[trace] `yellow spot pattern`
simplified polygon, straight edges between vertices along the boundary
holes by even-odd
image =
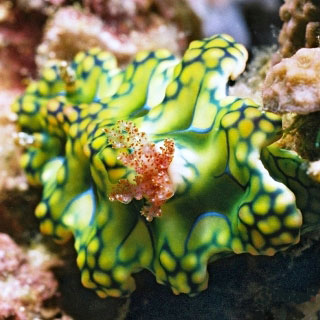
[[[127,295],[136,288],[131,274],[145,268],[154,272],[159,283],[169,284],[174,292],[192,294],[205,289],[208,284],[207,263],[230,253],[245,253],[271,255],[299,241],[302,221],[309,227],[318,221],[320,202],[312,200],[320,190],[306,175],[300,158],[271,144],[281,130],[281,120],[279,116],[264,112],[251,100],[227,96],[227,81],[237,76],[245,67],[248,52],[228,35],[217,35],[191,44],[180,62],[166,50],[143,51],[123,70],[118,69],[116,60],[112,55],[97,48],[77,54],[72,63],[61,62],[46,69],[38,81],[31,83],[24,95],[15,102],[12,108],[18,115],[19,130],[26,132],[25,151],[21,161],[30,182],[43,184],[43,198],[36,210],[42,233],[53,235],[57,241],[64,242],[73,234],[78,255],[77,263],[82,272],[81,281],[86,287],[94,289],[100,297]],[[140,215],[141,208],[153,201],[144,193],[136,195],[129,194],[130,204],[109,200],[110,193],[121,178],[135,185],[136,172],[130,167],[124,166],[119,157],[120,152],[134,154],[134,148],[112,148],[105,129],[119,120],[131,120],[140,132],[146,132],[148,141],[158,143],[167,138],[174,140],[174,155],[169,167],[169,175],[175,194],[161,207],[162,216],[149,223]]]

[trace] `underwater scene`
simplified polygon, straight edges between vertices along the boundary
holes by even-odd
[[[0,203],[0,319],[14,320],[71,319],[79,320],[140,319],[219,319],[312,320],[320,317],[320,2],[313,0],[1,0],[0,5]]]

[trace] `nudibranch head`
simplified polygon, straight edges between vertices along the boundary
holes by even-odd
[[[241,253],[272,255],[298,242],[301,233],[319,227],[320,203],[317,199],[320,187],[307,176],[303,161],[294,153],[279,149],[273,142],[278,139],[281,128],[281,117],[261,110],[252,100],[227,96],[228,78],[235,78],[244,68],[247,58],[246,49],[227,35],[216,35],[203,40],[192,42],[180,62],[166,50],[143,51],[123,70],[118,69],[113,56],[98,49],[78,54],[68,67],[54,65],[45,71],[39,81],[32,84],[13,106],[19,117],[18,125],[32,143],[25,145],[24,166],[30,180],[43,185],[43,197],[36,209],[41,231],[63,242],[73,235],[78,256],[77,262],[82,274],[82,284],[93,289],[102,297],[128,295],[136,287],[132,274],[142,269],[147,269],[154,273],[158,282],[169,285],[175,293],[193,294],[205,289],[208,281],[207,264],[228,254]]]

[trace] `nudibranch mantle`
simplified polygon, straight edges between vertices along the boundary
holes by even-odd
[[[111,296],[116,297],[128,295],[135,289],[135,283],[132,274],[146,268],[154,273],[158,282],[169,285],[175,293],[194,294],[206,288],[208,279],[207,264],[228,254],[245,253],[271,255],[298,242],[301,233],[319,227],[320,218],[319,186],[306,175],[304,162],[295,154],[279,148],[275,143],[281,132],[281,117],[261,110],[253,101],[227,95],[228,80],[236,78],[245,68],[248,52],[228,35],[216,35],[201,41],[193,41],[180,61],[166,50],[142,51],[124,70],[119,69],[113,55],[96,48],[78,54],[70,65],[56,63],[44,70],[41,79],[31,84],[12,107],[17,114],[19,127],[28,137],[22,164],[31,183],[43,185],[43,197],[36,210],[42,232],[52,236],[59,241],[65,241],[73,235],[78,256],[77,262],[82,274],[82,283],[102,297]],[[166,182],[170,191],[161,203],[161,215],[148,222],[139,212],[151,201],[146,195],[147,189],[138,195],[132,193],[126,202],[113,201],[122,191],[113,188],[122,180],[131,188],[137,176],[130,155],[135,150],[125,145],[114,148],[110,134],[120,119],[145,135],[154,147],[170,140],[174,146],[165,154],[166,160],[162,175],[167,175]],[[148,147],[139,153],[136,164],[153,149]],[[154,186],[159,187],[157,172],[153,177]],[[163,154],[152,151],[155,159]]]

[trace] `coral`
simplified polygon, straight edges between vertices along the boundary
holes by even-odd
[[[40,247],[23,251],[8,235],[0,233],[0,319],[15,319],[20,320],[40,318],[45,319],[51,318],[59,313],[59,309],[52,304],[51,308],[46,307],[46,303],[50,300],[54,301],[58,296],[58,284],[54,277],[53,273],[49,271],[50,267],[54,266],[59,264],[58,260],[51,257]],[[65,316],[61,319],[69,320],[69,317]]]
[[[21,150],[17,148],[15,142],[16,126],[14,122],[16,118],[14,114],[8,110],[9,107],[21,92],[20,90],[2,90],[0,92],[0,109],[2,112],[0,116],[0,201],[7,196],[7,191],[12,190],[26,190],[28,186],[25,175],[21,169],[19,161],[19,155],[21,154]]]
[[[272,67],[267,74],[264,84],[262,95],[263,99],[263,109],[285,115],[283,123],[284,130],[286,134],[281,142],[282,146],[298,152],[302,157],[313,161],[319,159],[320,155],[319,143],[317,133],[320,129],[319,123],[320,97],[319,75],[320,73],[320,48],[302,48],[295,53],[292,57],[283,59],[277,64]],[[286,114],[295,112],[297,115],[293,117]]]
[[[300,114],[307,114],[320,110],[320,48],[302,48],[295,55],[290,58],[283,59],[280,63],[276,64],[268,73],[264,83],[263,98],[264,108],[269,111],[279,113],[294,112]]]
[[[226,95],[228,79],[234,80],[244,70],[247,57],[246,49],[227,35],[218,35],[199,41],[192,42],[180,62],[166,50],[140,52],[126,69],[118,70],[113,56],[96,48],[78,54],[70,65],[58,64],[47,68],[38,82],[33,82],[13,105],[13,109],[18,115],[18,124],[27,141],[23,164],[30,181],[43,185],[42,199],[36,209],[41,231],[60,241],[65,241],[73,235],[78,256],[77,263],[82,272],[82,282],[85,286],[94,289],[100,297],[128,295],[136,287],[132,274],[142,269],[148,269],[154,273],[158,282],[170,285],[174,293],[193,294],[205,289],[208,283],[207,264],[229,254],[250,253],[254,255],[272,255],[298,242],[301,234],[319,228],[319,185],[307,176],[305,163],[295,153],[282,150],[273,142],[281,136],[281,118],[275,114],[261,111],[253,101]],[[166,158],[164,169],[168,174],[174,195],[166,198],[161,207],[162,215],[149,222],[139,213],[149,201],[149,195],[142,194],[127,204],[110,200],[108,196],[122,179],[133,185],[140,169],[135,159],[129,156],[138,150],[120,140],[118,120],[124,120],[124,134],[130,143],[133,136],[127,132],[136,132],[139,141],[144,131],[147,138],[142,145],[148,147],[138,154],[143,159],[151,150],[153,155],[148,166],[155,167],[160,156]],[[152,150],[153,145],[164,148],[159,154]],[[165,145],[165,141],[174,143],[174,150]],[[135,197],[137,190],[133,193],[129,200]]]
[[[79,9],[71,7],[65,7],[58,10],[47,23],[42,43],[38,47],[36,59],[38,65],[40,69],[44,67],[48,60],[57,59],[71,61],[77,52],[97,46],[118,53],[116,54],[124,60],[133,55],[136,49],[133,43],[127,39],[123,39],[112,33],[110,29],[106,28],[102,20],[92,14],[85,13]]]
[[[7,110],[10,105],[18,95],[17,93],[8,90],[6,91],[0,91],[0,110],[2,110],[0,117],[0,186],[1,194],[0,199],[3,199],[5,191],[14,189],[19,190],[27,190],[27,184],[25,176],[20,166],[19,159],[21,152],[16,146],[15,141],[16,127],[13,121],[15,119],[13,114]]]
[[[316,22],[309,22],[306,29],[306,47],[308,48],[312,48],[319,47],[320,45],[320,21],[318,21]],[[319,19],[320,20],[320,16]]]
[[[268,72],[265,82],[263,92],[263,97],[264,109],[273,112],[284,114],[284,131],[287,133],[281,141],[281,146],[296,151],[303,157],[313,161],[318,159],[320,155],[317,133],[320,129],[318,115],[320,98],[319,92],[319,79],[318,75],[320,68],[318,61],[320,56],[319,44],[320,26],[320,7],[318,1],[308,0],[286,0],[280,10],[280,16],[284,24],[279,36],[280,50],[280,55],[274,59],[277,64]],[[286,113],[296,113],[299,115],[292,117]],[[286,58],[281,60],[281,56]]]
[[[6,191],[13,190],[27,190],[27,184],[25,176],[20,166],[19,159],[21,152],[17,147],[15,143],[16,126],[14,122],[16,121],[16,115],[10,111],[10,106],[13,102],[22,92],[20,88],[6,88],[2,87],[0,82],[0,108],[1,112],[0,119],[0,201],[6,197]]]
[[[279,36],[280,52],[283,57],[290,57],[299,49],[305,47],[319,47],[319,34],[320,12],[320,8],[318,1],[310,0],[285,0],[285,2],[280,9],[280,18],[284,23]]]
[[[194,31],[196,24],[195,18],[191,19],[192,11],[185,6],[184,12],[187,11],[184,15],[188,22],[189,26],[185,28],[186,22],[180,27],[179,22],[164,16],[162,11],[152,12],[150,6],[147,1],[142,1],[126,0],[124,3],[129,5],[124,7],[123,2],[113,1],[85,1],[86,8],[91,10],[92,13],[79,8],[71,7],[61,7],[55,14],[51,16],[46,25],[43,40],[39,46],[37,52],[36,60],[39,67],[43,68],[48,61],[54,59],[71,61],[77,52],[89,49],[93,47],[99,47],[115,54],[121,63],[127,63],[138,51],[145,50],[150,50],[160,48],[167,48],[179,55],[185,48],[190,37],[196,33]],[[142,6],[144,14],[140,13]],[[175,7],[172,3],[169,8]],[[144,10],[149,10],[147,15]],[[183,26],[185,31],[180,31]],[[133,7],[129,11],[128,7]]]

